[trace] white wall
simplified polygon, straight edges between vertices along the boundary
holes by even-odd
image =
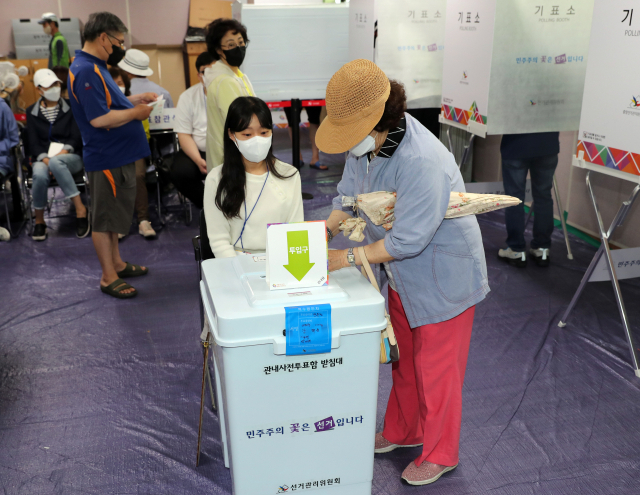
[[[189,0],[29,0],[0,0],[1,5],[0,26],[0,55],[6,56],[15,50],[11,25],[11,19],[30,18],[39,18],[44,12],[53,12],[61,17],[78,17],[84,24],[91,13],[106,10],[118,16],[129,28],[132,37],[126,39],[128,45],[148,44],[165,45],[178,45],[182,43],[187,29],[189,9]]]

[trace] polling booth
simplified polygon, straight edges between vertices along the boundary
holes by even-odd
[[[469,134],[467,151],[462,157],[460,166],[465,164],[475,138],[493,135],[564,131],[572,131],[578,128],[587,63],[591,21],[593,14],[593,0],[552,4],[522,0],[449,0],[447,4],[443,74],[442,107],[440,122],[450,127],[466,130]],[[555,200],[566,241],[569,260],[573,258],[567,234],[566,221],[557,183],[554,178]],[[485,193],[484,185],[469,184],[468,192]]]
[[[389,78],[403,83],[407,96],[407,105],[408,109],[427,108],[439,108],[441,103],[442,73],[444,54],[446,0],[351,0],[349,20],[349,51],[350,59],[364,58],[375,62],[386,74]]]
[[[634,13],[640,15],[640,1],[596,0],[595,4],[587,70],[576,154],[572,162],[575,167],[587,170],[586,185],[597,219],[601,244],[586,272],[577,291],[559,323],[560,328],[566,326],[568,318],[588,282],[611,280],[616,301],[629,347],[632,367],[636,376],[640,377],[640,368],[636,349],[618,279],[628,279],[640,276],[640,248],[631,248],[611,251],[609,244],[612,235],[629,217],[640,190],[640,90],[637,85],[640,78],[640,67],[636,64],[629,63],[629,56],[640,51],[640,19],[634,19]],[[605,226],[593,185],[604,175],[636,184],[627,200],[623,202],[609,227]],[[611,197],[600,198],[602,203],[610,203]]]
[[[329,274],[327,268],[326,222],[270,225],[267,231],[267,253],[241,254],[233,258],[207,260],[202,265],[201,293],[213,349],[216,388],[225,464],[231,471],[234,495],[290,493],[313,489],[320,493],[347,495],[370,495],[372,488],[374,447],[381,332],[387,325],[384,299],[354,267]]]
[[[443,69],[442,122],[464,129],[483,138],[486,134],[524,133],[577,130],[579,124],[593,7],[593,0],[555,5],[536,5],[540,3],[527,0],[448,0],[447,6],[445,44],[446,48]]]

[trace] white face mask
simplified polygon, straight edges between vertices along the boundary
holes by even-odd
[[[50,25],[48,25],[43,28],[45,34],[50,35],[51,35],[51,33],[52,29]]]
[[[241,140],[236,138],[235,143],[242,155],[250,162],[258,163],[265,160],[271,147],[272,141],[272,136],[266,137],[256,136],[247,140]]]
[[[124,95],[126,91],[126,87],[124,86],[118,86],[120,90]]]
[[[350,149],[349,151],[353,154],[358,157],[362,156],[371,151],[375,150],[375,137],[367,135],[362,141]]]
[[[59,101],[61,93],[61,88],[59,87],[53,87],[46,90],[43,90],[43,95],[45,99],[52,102],[56,102]]]

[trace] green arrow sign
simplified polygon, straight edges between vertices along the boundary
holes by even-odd
[[[283,266],[300,282],[315,264],[309,262],[309,250],[308,231],[305,230],[301,231],[287,231],[288,264]]]

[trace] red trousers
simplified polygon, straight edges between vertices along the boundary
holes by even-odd
[[[411,329],[398,293],[389,289],[389,310],[400,353],[400,360],[392,365],[393,384],[385,417],[383,435],[388,441],[400,445],[423,444],[422,454],[414,462],[419,466],[424,461],[447,466],[458,465],[462,404],[462,391],[475,310],[475,305],[453,319]]]

